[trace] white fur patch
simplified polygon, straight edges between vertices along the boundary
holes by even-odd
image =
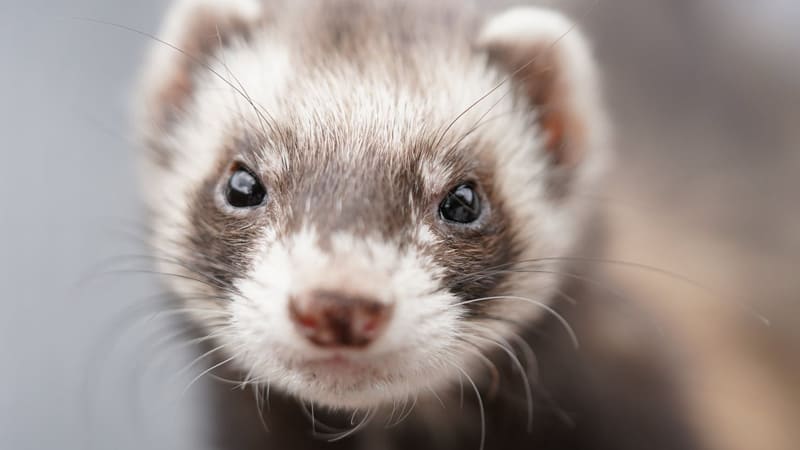
[[[276,30],[265,29],[215,55],[210,65],[221,77],[205,71],[200,77],[185,118],[170,135],[161,138],[176,150],[174,169],[148,168],[148,202],[155,211],[156,248],[169,255],[187,251],[180,244],[190,226],[188,206],[192,194],[220,163],[221,151],[238,127],[261,127],[262,114],[288,118],[301,144],[335,138],[346,159],[357,162],[367,150],[379,152],[388,165],[407,157],[403,151],[424,125],[441,130],[453,123],[436,148],[420,162],[425,191],[437,196],[447,189],[455,170],[447,165],[441,151],[457,145],[457,151],[487,151],[495,168],[496,189],[520,239],[526,243],[520,259],[567,256],[579,233],[581,211],[574,198],[559,204],[548,196],[546,182],[550,165],[543,149],[543,138],[534,124],[537,112],[521,110],[507,83],[492,91],[508,75],[487,63],[487,55],[435,47],[410,50],[422,70],[406,83],[391,78],[392,65],[372,71],[346,66],[301,71],[288,38]],[[254,382],[271,384],[301,398],[334,407],[364,408],[400,400],[459,378],[457,368],[476,364],[474,354],[464,350],[459,337],[483,332],[461,319],[463,308],[452,306],[459,300],[442,288],[442,268],[420,251],[421,247],[444,244],[438,233],[414,217],[416,245],[399,246],[370,235],[337,234],[329,236],[330,248],[323,249],[312,225],[279,241],[272,229],[264,233],[250,271],[236,284],[241,294],[227,303],[214,305],[232,317],[226,327],[217,329],[229,355]],[[332,354],[308,343],[293,327],[287,311],[290,295],[322,288],[335,289],[343,285],[395,306],[391,321],[384,333],[365,350],[340,352],[360,364],[359,370],[345,374],[321,371],[314,361]],[[556,40],[566,68],[572,107],[586,115],[588,124],[587,157],[576,177],[580,191],[605,155],[605,127],[591,59],[582,37],[568,23],[560,15],[529,8],[510,11],[489,22],[480,39],[525,40]],[[528,297],[545,305],[553,299],[557,277],[551,274],[510,274],[507,294]],[[502,313],[519,320],[532,319],[548,313],[545,309],[523,301],[498,301]],[[145,78],[145,86],[158,82],[168,68],[173,50],[159,49]],[[183,1],[234,8],[249,18],[257,14],[258,1]],[[258,153],[263,167],[276,172],[288,168],[269,143]],[[187,295],[198,287],[175,278],[173,289]],[[180,34],[180,13],[167,25],[167,38]],[[538,267],[556,272],[560,266],[552,261]],[[510,330],[508,325],[491,325],[502,335]]]
[[[323,251],[317,245],[315,231],[307,228],[284,243],[277,243],[263,250],[251,273],[238,286],[243,295],[230,305],[233,320],[222,342],[236,350],[238,364],[256,380],[264,380],[304,399],[333,407],[363,408],[405,399],[430,385],[438,385],[448,379],[447,361],[461,365],[461,356],[454,351],[460,314],[451,294],[439,292],[436,265],[412,250],[400,253],[394,245],[377,240],[341,234],[333,238],[331,251]],[[390,324],[383,334],[365,350],[342,350],[336,352],[354,360],[360,369],[346,375],[314,371],[314,361],[330,357],[332,351],[315,347],[293,328],[288,313],[288,296],[323,287],[354,290],[395,305]]]

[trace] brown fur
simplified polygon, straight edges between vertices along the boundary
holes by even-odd
[[[492,61],[506,68],[511,74],[526,98],[530,99],[532,105],[539,113],[539,124],[547,135],[546,147],[551,154],[556,164],[574,167],[578,165],[582,157],[581,152],[585,147],[583,127],[578,115],[574,114],[564,103],[565,87],[561,78],[564,70],[552,46],[540,46],[531,48],[519,43],[493,43],[487,49]]]
[[[294,79],[277,97],[275,115],[264,111],[261,124],[238,121],[202,183],[192,189],[188,211],[190,226],[180,232],[179,245],[190,269],[209,279],[216,295],[223,299],[252,268],[259,242],[269,229],[278,241],[288,241],[308,224],[319,234],[319,248],[327,249],[338,231],[354,236],[375,236],[401,250],[415,244],[444,270],[440,288],[461,300],[506,293],[508,277],[526,248],[534,246],[523,222],[515,222],[514,193],[501,192],[500,151],[492,141],[448,135],[450,121],[427,123],[425,113],[413,117],[421,123],[392,128],[393,117],[371,118],[351,130],[355,89],[338,92],[333,104],[296,104],[300,91],[311,84],[323,84],[341,72],[359,75],[354,81],[387,80],[425,96],[432,88],[424,84],[431,53],[458,54],[473,63],[489,63],[488,73],[514,75],[519,103],[543,112],[538,123],[548,135],[546,144],[554,162],[551,173],[568,170],[580,160],[581,126],[563,107],[558,60],[545,51],[526,49],[520,53],[504,48],[475,49],[469,25],[478,21],[457,10],[432,6],[427,14],[399,2],[378,5],[350,0],[343,3],[312,2],[301,16],[278,23],[288,35]],[[525,434],[525,405],[518,389],[512,389],[513,367],[501,366],[478,377],[480,388],[491,393],[487,406],[488,448],[629,448],[638,450],[646,443],[655,443],[652,448],[694,448],[679,416],[672,413],[674,405],[662,398],[668,387],[652,368],[644,368],[645,378],[654,380],[652,396],[640,403],[654,409],[640,416],[631,405],[619,405],[617,421],[609,422],[606,407],[613,399],[600,395],[609,377],[620,366],[602,367],[593,358],[566,360],[568,348],[560,322],[550,318],[536,324],[524,323],[523,339],[539,348],[550,373],[536,387],[536,424],[533,435]],[[309,439],[301,409],[279,394],[272,414],[280,425],[266,439],[239,432],[234,424],[221,419],[226,448],[258,447],[267,441],[282,448],[478,448],[477,404],[469,403],[462,414],[439,413],[434,427],[420,413],[396,431],[377,432],[379,445],[369,440],[375,435],[363,434],[345,444],[323,444]],[[473,181],[490,213],[472,225],[443,224],[435,215],[439,204],[453,186]],[[269,194],[265,206],[235,211],[224,203],[221,193],[233,164],[243,164],[261,180]],[[193,96],[192,72],[203,66],[187,66],[185,61],[156,98],[168,110],[179,110]],[[503,316],[485,301],[464,307],[469,323],[514,322],[520,318]],[[191,21],[192,50],[212,56],[216,44],[206,38],[210,23],[202,14]],[[619,427],[626,420],[637,430],[637,435],[606,436],[606,425]],[[423,170],[425,163],[446,168],[435,190]],[[437,237],[428,243],[416,244],[414,232],[421,223]],[[571,415],[552,405],[564,401],[587,424],[576,431]],[[234,36],[248,35],[241,22],[227,21]],[[401,134],[398,147],[385,152],[390,133]],[[279,171],[262,164],[264,157],[280,160]],[[457,394],[451,390],[442,393],[452,406]],[[560,207],[567,194],[547,199]],[[330,413],[332,420],[344,421],[349,415]],[[575,319],[590,330],[590,317]],[[500,362],[503,352],[491,353],[489,359]],[[526,66],[532,52],[543,56]],[[596,376],[588,371],[595,366],[604,372]],[[524,119],[534,114],[522,111]],[[597,293],[576,293],[594,297]]]

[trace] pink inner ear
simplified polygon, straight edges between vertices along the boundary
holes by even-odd
[[[160,124],[164,124],[171,121],[171,116],[183,106],[186,98],[190,96],[192,89],[193,83],[190,70],[187,64],[180,64],[180,67],[175,69],[169,82],[164,85],[158,92],[156,97],[156,101],[159,106],[160,115],[155,120]]]
[[[546,142],[546,146],[549,152],[553,154],[556,164],[563,163],[564,156],[560,150],[564,146],[565,130],[564,118],[561,113],[554,112],[550,112],[542,115],[540,119],[541,128],[547,136]]]
[[[488,49],[491,60],[513,74],[513,80],[528,97],[533,107],[537,109],[539,125],[545,136],[546,149],[552,156],[555,164],[570,167],[576,166],[582,158],[583,131],[575,113],[570,110],[569,92],[562,75],[563,66],[560,62],[556,51],[550,46],[537,45],[509,42],[488,44]]]
[[[185,28],[178,42],[169,43],[176,46],[174,53],[174,62],[167,79],[155,92],[154,99],[157,115],[154,119],[161,126],[166,126],[185,105],[191,96],[194,88],[193,74],[201,65],[211,63],[210,59],[221,46],[228,45],[234,37],[246,37],[252,27],[256,25],[234,15],[222,15],[218,12],[207,8],[199,7],[186,20]]]
[[[546,137],[546,149],[553,157],[555,164],[567,167],[574,167],[579,164],[583,156],[583,150],[584,133],[583,128],[579,120],[573,116],[572,117],[562,110],[552,107],[555,109],[542,113],[539,120],[540,126]]]

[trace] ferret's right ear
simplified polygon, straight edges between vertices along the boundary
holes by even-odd
[[[558,166],[574,167],[589,157],[596,159],[597,155],[586,153],[605,139],[605,123],[603,109],[601,105],[595,64],[587,41],[571,20],[555,11],[536,7],[518,7],[506,11],[488,20],[478,38],[478,45],[488,53],[490,61],[500,67],[527,98],[529,105],[537,111],[539,118],[539,126],[545,136],[546,149]]]
[[[141,81],[138,102],[140,124],[150,129],[164,130],[179,117],[193,93],[196,72],[211,63],[216,52],[236,39],[245,39],[262,16],[260,0],[179,0],[171,8],[147,63]]]

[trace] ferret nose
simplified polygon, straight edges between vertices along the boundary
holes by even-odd
[[[352,348],[365,347],[377,338],[386,327],[392,312],[393,307],[372,298],[333,291],[317,290],[306,294],[291,297],[289,303],[290,317],[301,334],[318,347],[333,348]]]

